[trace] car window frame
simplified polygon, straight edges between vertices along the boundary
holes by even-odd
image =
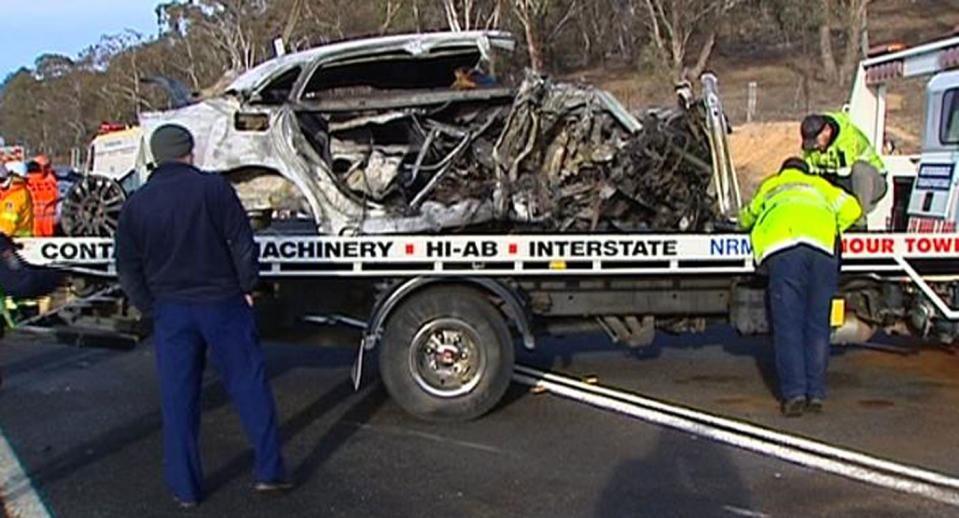
[[[282,105],[290,101],[297,88],[307,67],[302,63],[296,63],[287,68],[279,68],[267,78],[263,80],[259,87],[255,89],[249,99],[260,99],[252,104],[264,106],[277,106]],[[272,85],[288,74],[299,68],[298,76],[291,85],[287,96],[282,100],[267,102],[262,102],[262,94]]]
[[[356,56],[327,56],[311,61],[308,65],[304,65],[303,70],[295,85],[290,97],[290,102],[295,104],[303,102],[307,103],[316,99],[305,99],[304,96],[313,77],[317,73],[323,68],[339,61],[351,61],[359,58]],[[450,44],[439,44],[430,49],[430,53],[454,49],[467,47],[460,43],[451,42]],[[406,46],[399,46],[394,48],[383,48],[380,53],[387,54],[394,51],[404,51]],[[472,46],[482,55],[481,46],[477,43]]]

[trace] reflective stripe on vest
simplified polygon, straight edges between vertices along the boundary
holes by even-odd
[[[774,206],[778,204],[772,200],[781,195],[795,195],[787,197],[790,202],[799,202],[807,204],[815,204],[825,208],[831,208],[834,212],[838,210],[834,204],[830,204],[827,196],[814,186],[809,184],[796,182],[779,185],[767,192],[765,197],[766,201]],[[805,194],[814,194],[815,200],[805,196]],[[785,200],[780,200],[780,203]]]

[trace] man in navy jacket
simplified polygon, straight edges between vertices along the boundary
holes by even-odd
[[[253,235],[246,214],[229,182],[221,176],[200,171],[192,165],[193,138],[187,129],[170,123],[155,130],[149,143],[158,166],[147,183],[128,199],[121,214],[116,239],[116,268],[122,287],[136,307],[154,319],[155,343],[162,398],[165,478],[177,501],[186,508],[195,505],[203,498],[201,462],[197,439],[201,412],[199,400],[207,348],[240,415],[245,430],[254,448],[256,490],[263,492],[289,489],[281,453],[274,402],[265,371],[264,356],[258,340],[251,295],[258,278],[258,260]]]

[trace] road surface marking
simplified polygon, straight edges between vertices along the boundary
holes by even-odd
[[[536,387],[541,387],[554,394],[657,424],[665,426],[801,465],[883,487],[921,496],[959,507],[959,479],[940,473],[899,463],[748,423],[645,397],[632,393],[585,383],[573,378],[518,365],[515,369],[514,381]]]
[[[729,513],[750,518],[770,518],[770,515],[763,513],[729,505],[725,505],[722,509]]]
[[[50,518],[52,515],[37,494],[12,448],[0,429],[0,501],[6,514],[10,518]]]

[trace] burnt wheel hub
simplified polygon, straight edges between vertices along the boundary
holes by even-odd
[[[481,346],[478,332],[469,324],[456,318],[444,318],[431,321],[423,325],[416,334],[410,349],[409,362],[411,376],[423,390],[435,396],[447,398],[460,396],[468,393],[476,387],[485,374],[487,363],[486,353]]]

